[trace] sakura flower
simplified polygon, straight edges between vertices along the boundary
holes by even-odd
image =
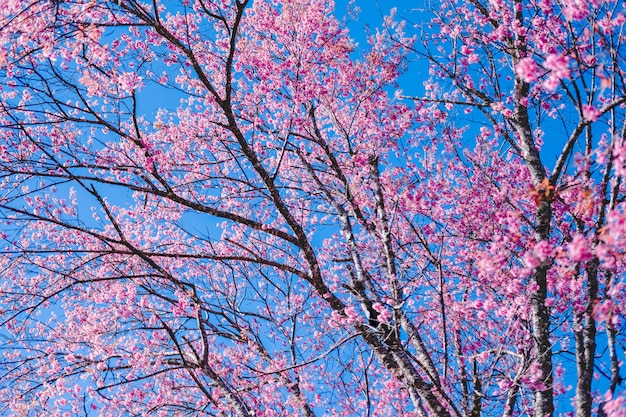
[[[563,14],[567,20],[571,21],[576,20],[581,20],[587,17],[589,13],[588,7],[588,3],[580,0],[566,0],[563,9]]]
[[[593,259],[593,254],[592,254],[587,241],[585,237],[579,234],[578,234],[573,237],[572,241],[568,244],[567,249],[570,259],[576,262],[584,262]]]
[[[622,395],[610,400],[606,401],[602,407],[604,412],[606,413],[605,415],[609,417],[619,417],[624,415],[624,410],[626,407],[626,397]]]
[[[582,107],[583,115],[584,119],[591,122],[596,121],[602,114],[602,113],[599,109],[592,105],[583,105]]]
[[[529,268],[535,268],[539,266],[540,265],[540,261],[533,253],[529,251],[524,254],[523,259],[524,265]]]
[[[521,59],[515,68],[516,73],[524,82],[528,83],[536,81],[541,74],[541,69],[533,59],[529,57]]]
[[[553,249],[552,245],[546,240],[542,240],[536,244],[533,250],[534,255],[542,262],[547,261],[548,257],[552,255]]]
[[[544,63],[544,68],[551,70],[554,75],[561,79],[569,78],[570,74],[569,65],[569,57],[563,55],[557,54],[550,54],[546,59]]]
[[[344,310],[344,312],[347,318],[348,322],[353,323],[359,321],[359,315],[355,307],[351,305],[348,305]]]
[[[118,78],[118,84],[121,90],[126,93],[130,93],[133,91],[138,89],[143,86],[142,77],[138,75],[134,72],[125,72],[120,74]]]
[[[545,69],[550,70],[549,76],[543,83],[544,87],[549,90],[554,90],[558,85],[561,80],[570,78],[569,57],[559,54],[551,54],[546,59],[543,65]]]
[[[388,323],[391,317],[391,313],[380,303],[376,302],[372,306],[375,311],[379,313],[378,314],[377,320],[383,323]]]
[[[612,299],[607,299],[600,301],[596,302],[593,309],[593,314],[596,321],[601,322],[608,322],[612,319],[615,308]]]

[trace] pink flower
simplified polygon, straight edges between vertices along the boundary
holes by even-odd
[[[582,107],[583,115],[584,119],[591,122],[596,121],[602,114],[602,112],[594,106],[592,105],[583,105]]]
[[[523,255],[523,262],[526,267],[531,268],[535,268],[539,266],[540,265],[540,261],[530,250]]]
[[[124,72],[118,76],[118,85],[122,91],[129,94],[138,89],[142,87],[143,85],[142,77],[138,75],[134,72]]]
[[[377,318],[380,322],[384,323],[388,323],[391,317],[391,313],[385,308],[385,306],[380,303],[376,302],[372,306],[374,310],[378,312],[379,314]]]
[[[544,88],[548,90],[554,90],[558,85],[561,80],[570,78],[569,57],[559,54],[551,54],[546,59],[543,65],[545,69],[550,70],[549,76],[543,83]]]
[[[553,249],[552,245],[546,240],[543,240],[536,243],[533,249],[535,256],[542,262],[546,261],[552,253]]]
[[[576,262],[584,262],[593,259],[593,255],[590,249],[587,241],[583,235],[578,234],[573,237],[572,241],[568,244],[567,249],[570,259]]]
[[[551,74],[560,79],[567,79],[570,77],[569,62],[569,57],[559,54],[550,54],[546,59],[543,66],[547,69],[551,71]]]
[[[541,74],[541,69],[533,59],[529,57],[521,59],[515,68],[516,73],[524,82],[528,83],[536,81]]]
[[[626,397],[622,395],[614,399],[605,402],[603,406],[603,410],[608,417],[624,417],[624,410],[626,407]]]
[[[588,7],[588,3],[580,0],[566,0],[562,11],[566,19],[570,21],[575,20],[580,20],[584,19],[588,16],[589,12]]]
[[[353,323],[358,322],[360,318],[358,313],[355,307],[351,305],[349,305],[345,307],[344,312],[349,323]]]
[[[593,315],[597,322],[602,322],[602,321],[606,322],[610,321],[613,315],[615,307],[611,299],[606,299],[604,300],[595,302],[593,310]]]
[[[332,311],[331,315],[328,321],[328,325],[332,328],[336,328],[341,327],[342,324],[344,320],[342,316],[336,311]]]
[[[594,249],[596,256],[602,261],[603,265],[607,268],[613,268],[615,265],[615,257],[614,257],[610,247],[610,246],[602,243],[597,245]]]

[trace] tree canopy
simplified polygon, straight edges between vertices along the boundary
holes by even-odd
[[[626,214],[624,178],[626,171],[625,5],[614,0],[446,0],[405,3],[357,44],[331,0],[114,0],[8,0],[0,8],[0,414],[22,416],[464,416],[622,416],[626,407],[623,364],[626,345]]]

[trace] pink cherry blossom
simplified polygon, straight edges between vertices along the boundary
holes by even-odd
[[[559,54],[551,54],[546,57],[543,65],[549,72],[547,77],[543,84],[547,90],[554,90],[561,80],[568,79],[570,78],[569,57]]]
[[[588,3],[584,1],[580,0],[568,0],[564,2],[563,13],[567,20],[581,20],[586,18],[589,14]]]
[[[554,249],[552,245],[546,240],[541,241],[536,243],[533,249],[533,252],[541,262],[546,261],[552,254]]]
[[[328,0],[267,0],[151,2],[89,0],[6,2],[0,8],[0,271],[0,415],[93,415],[356,416],[592,416],[601,409],[618,416],[623,406],[620,363],[626,300],[626,148],[623,131],[625,112],[623,5],[613,0],[441,1],[417,12],[407,5],[365,14],[369,29],[365,31],[354,6]]]
[[[619,417],[624,415],[624,409],[626,409],[626,398],[624,395],[620,395],[615,398],[610,399],[602,404],[602,408],[605,413],[607,417]]]
[[[602,112],[596,107],[592,105],[588,105],[586,104],[582,106],[583,108],[583,115],[584,119],[585,119],[592,122],[597,120],[602,114]]]
[[[519,61],[515,68],[516,73],[523,81],[528,83],[536,81],[540,76],[542,72],[541,68],[539,67],[534,59],[530,57],[525,57]]]
[[[586,238],[578,233],[577,235],[573,236],[572,241],[567,245],[568,254],[573,261],[578,262],[584,262],[593,259],[593,256]]]

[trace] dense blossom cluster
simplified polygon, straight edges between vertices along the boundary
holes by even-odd
[[[30,1],[6,1],[0,8],[0,385],[0,415],[309,416],[621,416],[626,405],[623,382],[626,323],[626,206],[623,179],[626,174],[626,100],[623,5],[614,1],[443,0],[407,27],[391,15],[363,46],[353,42],[330,0]],[[431,69],[420,95],[403,97],[399,77],[415,64]]]

